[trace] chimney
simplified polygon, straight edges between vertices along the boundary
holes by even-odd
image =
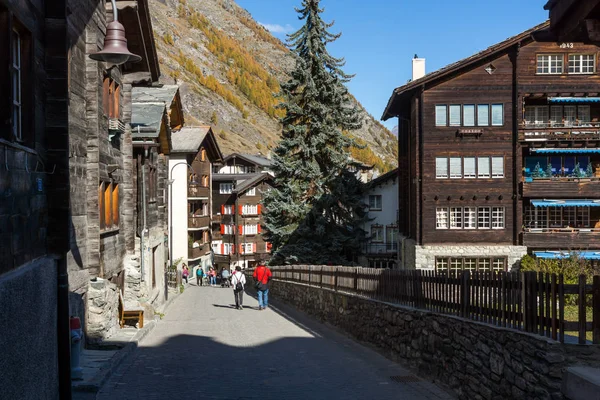
[[[412,61],[412,79],[413,81],[421,78],[426,74],[425,69],[425,59],[423,58],[418,58],[417,54],[416,53]]]

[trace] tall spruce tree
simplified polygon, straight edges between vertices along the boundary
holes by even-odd
[[[360,192],[361,184],[352,170],[356,165],[350,159],[349,148],[357,144],[345,132],[361,128],[362,116],[352,101],[345,85],[352,77],[341,70],[345,63],[344,58],[335,58],[328,53],[326,46],[339,38],[341,34],[333,34],[328,31],[334,24],[324,22],[321,17],[320,0],[302,0],[302,8],[296,9],[300,20],[304,20],[304,26],[288,37],[288,45],[296,56],[296,66],[287,82],[281,85],[281,94],[284,100],[280,107],[284,110],[282,139],[274,150],[273,161],[273,171],[275,175],[275,189],[268,193],[265,199],[267,238],[273,245],[272,264],[295,263],[346,263],[355,260],[361,249],[366,234],[361,227],[366,215]]]

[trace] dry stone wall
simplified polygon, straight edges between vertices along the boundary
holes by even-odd
[[[449,385],[461,399],[551,399],[555,400],[564,398],[561,392],[563,374],[569,366],[577,364],[600,366],[600,348],[596,346],[576,346],[566,345],[538,336],[458,318],[366,299],[356,296],[310,286],[279,281],[274,281],[270,290],[273,296],[341,329],[359,340],[375,345],[391,358],[406,362],[423,376],[427,376]]]

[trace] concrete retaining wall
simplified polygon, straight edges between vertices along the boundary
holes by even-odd
[[[576,346],[564,345],[546,338],[463,319],[371,300],[310,286],[279,281],[273,281],[270,292],[274,297],[282,300],[309,314],[338,327],[357,339],[377,346],[392,359],[402,359],[422,375],[437,379],[450,386],[461,399],[564,399],[561,390],[563,374],[570,365],[582,365],[600,366],[600,346]]]

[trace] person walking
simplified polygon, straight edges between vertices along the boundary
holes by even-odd
[[[266,265],[260,264],[254,271],[253,276],[255,283],[259,305],[259,310],[265,310],[268,306],[268,299],[269,283],[272,278],[272,272]]]
[[[201,266],[199,266],[196,271],[197,285],[198,286],[203,286],[203,284],[204,272]]]
[[[229,282],[230,274],[230,273],[228,269],[227,268],[223,268],[221,274],[221,286],[224,287],[229,287],[230,285],[230,280]]]
[[[233,287],[236,307],[236,309],[243,310],[243,300],[244,286],[246,282],[245,275],[241,271],[241,267],[237,266],[231,278],[231,282]]]
[[[212,286],[216,286],[216,272],[214,268],[212,267],[211,266],[209,271],[210,285]]]
[[[183,262],[182,273],[182,278],[185,280],[186,284],[190,282],[188,282],[189,274],[189,270],[188,266],[184,263]]]

